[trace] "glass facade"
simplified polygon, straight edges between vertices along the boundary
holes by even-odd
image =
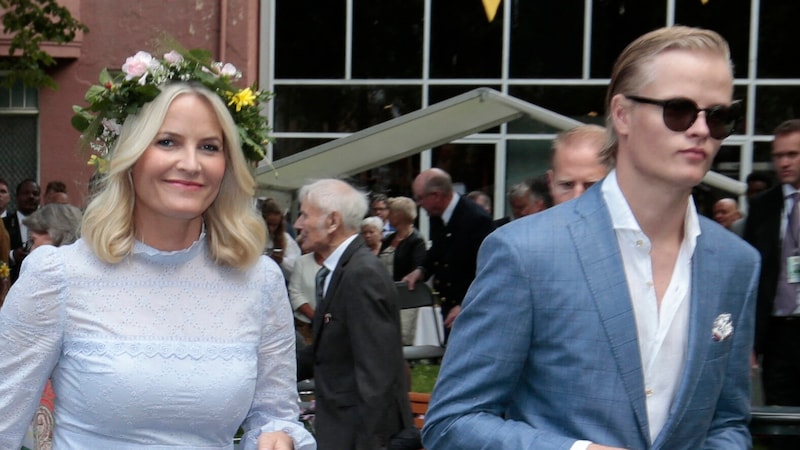
[[[584,122],[604,124],[604,94],[614,59],[627,44],[641,34],[663,25],[680,24],[712,28],[730,42],[735,70],[735,98],[742,99],[746,109],[745,119],[715,160],[714,170],[741,180],[751,171],[769,169],[769,145],[772,129],[785,119],[800,117],[800,61],[790,56],[787,33],[800,13],[800,2],[745,0],[655,0],[647,3],[624,0],[562,0],[557,2],[503,1],[493,21],[489,21],[480,0],[334,0],[323,2],[304,0],[262,0],[262,6],[275,14],[265,14],[262,29],[268,30],[265,56],[269,70],[260,83],[273,89],[277,97],[270,104],[270,117],[275,127],[274,159],[278,159],[446,99],[483,85]],[[418,167],[450,165],[454,179],[467,190],[482,189],[491,195],[497,207],[504,204],[502,196],[507,187],[525,177],[543,174],[549,165],[549,144],[557,130],[531,119],[518,119],[414,157],[356,176],[369,189],[395,195],[407,194]],[[720,193],[702,188],[711,197]]]

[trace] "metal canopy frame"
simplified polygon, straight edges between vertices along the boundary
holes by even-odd
[[[256,178],[260,189],[284,191],[294,191],[312,180],[331,177],[345,177],[404,158],[527,115],[533,119],[562,130],[578,126],[581,122],[491,89],[482,87],[349,135],[303,151],[274,162],[273,166],[265,165],[256,169]],[[745,192],[746,187],[744,183],[714,172],[709,172],[703,182],[724,190],[740,194]]]

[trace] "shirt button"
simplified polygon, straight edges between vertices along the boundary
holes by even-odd
[[[654,285],[655,284],[651,281],[648,281],[646,284],[648,288],[652,288]]]
[[[644,243],[643,240],[637,240],[636,242],[636,246],[637,248],[641,248],[642,247]]]
[[[651,389],[646,389],[646,391],[645,392],[647,397],[649,397],[653,395],[653,390]]]

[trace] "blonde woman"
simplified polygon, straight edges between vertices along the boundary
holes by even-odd
[[[389,218],[390,224],[396,230],[384,238],[379,255],[381,259],[392,274],[395,281],[400,281],[407,274],[422,264],[426,254],[426,246],[424,238],[414,227],[414,222],[417,216],[417,205],[410,197],[393,197],[388,200]],[[406,309],[401,311],[401,328],[403,345],[413,345],[416,328],[417,317],[418,313],[417,309]]]
[[[297,420],[294,333],[288,299],[280,268],[262,253],[267,235],[264,223],[253,207],[254,182],[241,151],[237,128],[223,98],[200,84],[179,82],[160,86],[161,93],[125,119],[99,191],[86,208],[82,225],[82,238],[74,245],[56,248],[45,245],[27,257],[22,275],[10,292],[0,315],[0,440],[0,448],[17,448],[50,373],[56,394],[54,448],[206,448],[233,449],[233,437],[243,422],[243,448],[263,450],[315,449],[315,442]],[[19,389],[21,379],[31,389]]]

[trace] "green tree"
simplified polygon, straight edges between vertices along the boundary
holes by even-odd
[[[3,31],[12,35],[8,58],[0,58],[0,69],[10,71],[4,83],[9,86],[19,81],[30,87],[38,88],[45,87],[56,89],[58,84],[47,74],[46,69],[56,63],[53,57],[40,48],[45,41],[63,44],[73,41],[79,31],[88,32],[88,28],[72,16],[68,9],[58,4],[56,0],[0,0],[0,7],[4,10],[2,18]]]

